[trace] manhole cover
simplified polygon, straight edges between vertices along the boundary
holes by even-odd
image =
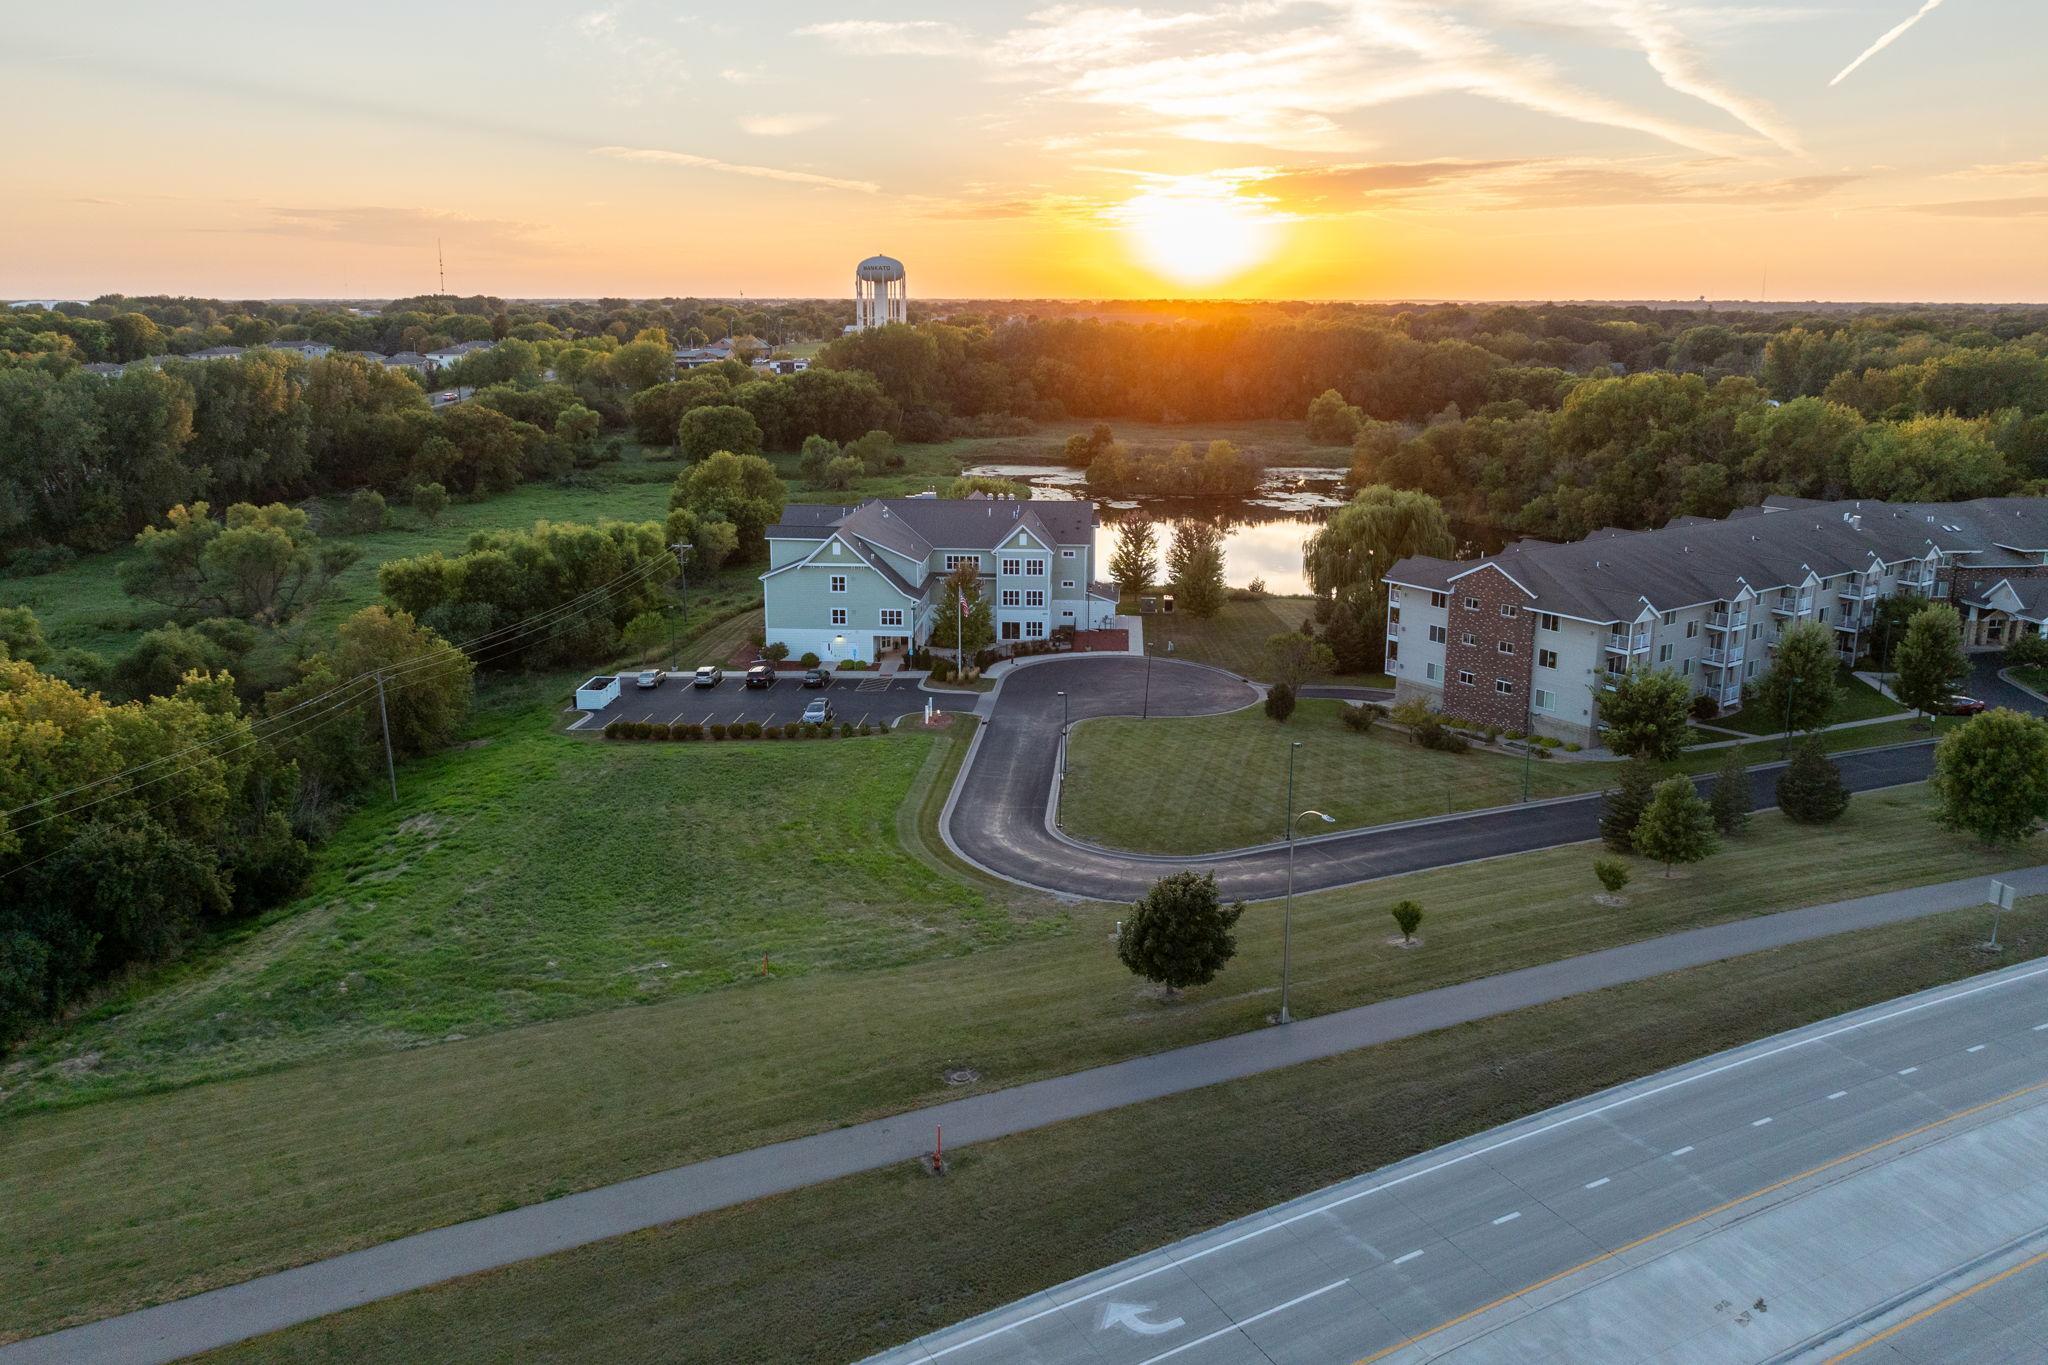
[[[980,1074],[976,1069],[962,1067],[947,1070],[944,1074],[945,1083],[950,1086],[963,1086],[971,1084],[980,1079]]]

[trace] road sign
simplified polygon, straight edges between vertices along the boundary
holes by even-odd
[[[1112,1327],[1120,1327],[1139,1336],[1157,1336],[1176,1330],[1184,1325],[1184,1319],[1178,1316],[1162,1321],[1154,1321],[1144,1316],[1152,1310],[1150,1304],[1140,1305],[1113,1301],[1104,1305],[1097,1330],[1107,1330]]]
[[[2014,908],[2015,898],[2015,888],[2013,884],[1994,879],[1990,881],[1987,902],[2003,910],[2010,910]]]

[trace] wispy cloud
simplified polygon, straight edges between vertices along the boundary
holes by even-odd
[[[627,24],[632,6],[629,2],[586,11],[572,20],[573,29],[585,42],[601,50],[614,66],[615,77],[606,87],[609,99],[627,105],[640,105],[660,102],[690,80],[686,54],[664,39],[649,34],[631,32]]]
[[[267,217],[259,222],[194,231],[242,233],[369,246],[401,246],[430,251],[437,237],[446,240],[451,249],[487,257],[530,257],[536,249],[549,246],[549,230],[541,225],[514,220],[477,217],[457,212],[403,207],[363,205],[355,206],[298,207],[276,206],[267,209]]]
[[[1947,216],[1983,218],[2011,218],[2048,216],[2048,195],[2041,195],[1943,202],[1915,206],[1917,211]]]
[[[748,134],[765,137],[786,137],[817,129],[833,123],[837,116],[829,113],[788,113],[781,114],[742,116],[737,125]]]
[[[1882,35],[1829,81],[1830,87],[1837,85],[1871,58],[1889,46],[1942,4],[1944,0],[1924,0],[1919,9]]]
[[[879,193],[881,187],[874,182],[845,179],[773,167],[729,162],[705,156],[666,149],[622,146],[603,146],[592,149],[595,155],[621,160],[706,170],[721,173],[809,186],[869,194]]]
[[[798,35],[824,38],[847,50],[865,55],[942,56],[976,55],[976,46],[966,31],[951,23],[928,20],[894,21],[862,20],[841,20],[808,25],[795,30]]]

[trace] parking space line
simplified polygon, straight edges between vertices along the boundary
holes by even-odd
[[[1830,1094],[1825,1098],[1830,1101],[1845,1097],[1849,1093],[1844,1090],[1839,1090]]]
[[[1768,1125],[1774,1120],[1769,1115],[1758,1119],[1751,1122],[1750,1126],[1754,1128]]]
[[[1982,1044],[1978,1044],[1966,1049],[1966,1053],[1973,1054],[1985,1050],[1986,1045]]]
[[[1609,1183],[1611,1178],[1604,1176],[1593,1181],[1586,1183],[1583,1188],[1590,1190],[1599,1188]]]
[[[1897,1074],[1901,1076],[1906,1076],[1917,1073],[1920,1068],[1917,1066],[1909,1066],[1898,1071]]]
[[[1424,1255],[1424,1250],[1419,1249],[1403,1254],[1392,1261],[1393,1265],[1402,1265]]]
[[[1688,1145],[1669,1153],[1670,1157],[1679,1157],[1689,1153],[1695,1150],[1694,1146]]]
[[[1521,1215],[1519,1211],[1514,1211],[1496,1218],[1492,1220],[1493,1225],[1500,1226],[1518,1219]]]
[[[1152,1365],[1231,1333],[1339,1288],[1350,1282],[1348,1278],[1334,1282],[1214,1331],[1176,1347],[1148,1358],[1142,1365]]]

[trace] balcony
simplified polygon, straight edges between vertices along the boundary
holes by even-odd
[[[1838,595],[1843,601],[1858,603],[1872,602],[1878,597],[1876,584],[1846,585],[1838,589]]]
[[[1738,630],[1746,626],[1748,619],[1746,611],[1711,613],[1706,620],[1706,627],[1711,630]]]
[[[1721,688],[1718,693],[1710,691],[1709,695],[1714,695],[1718,704],[1725,709],[1731,707],[1739,707],[1742,700],[1742,688],[1738,685]]]
[[[1624,633],[1610,632],[1606,644],[1606,650],[1611,653],[1626,655],[1647,651],[1650,646],[1650,632],[1644,631],[1631,635]]]
[[[1805,614],[1812,610],[1813,602],[1811,595],[1795,600],[1780,600],[1772,604],[1771,611],[1775,617],[1790,617]]]
[[[1726,669],[1738,666],[1743,662],[1744,650],[1739,647],[1730,649],[1710,648],[1701,653],[1700,660],[1703,666]]]

